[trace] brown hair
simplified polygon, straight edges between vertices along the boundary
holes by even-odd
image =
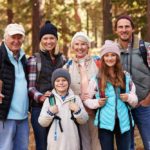
[[[134,30],[135,27],[133,21],[131,17],[127,15],[124,15],[120,16],[116,19],[115,24],[115,31],[117,28],[117,24],[119,20],[124,19],[128,19],[126,20],[130,21],[131,25]]]
[[[124,76],[123,68],[122,67],[119,56],[117,54],[116,56],[116,63],[114,67],[114,70],[115,78],[112,77],[108,70],[109,70],[109,67],[105,64],[104,59],[104,57],[102,57],[100,72],[101,86],[101,91],[105,91],[106,85],[107,82],[111,82],[113,86],[117,87],[121,87],[121,89],[125,89]]]

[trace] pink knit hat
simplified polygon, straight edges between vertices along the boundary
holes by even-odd
[[[102,58],[105,54],[110,52],[115,53],[120,57],[120,50],[118,44],[110,40],[106,40],[104,45],[101,47],[100,55]]]

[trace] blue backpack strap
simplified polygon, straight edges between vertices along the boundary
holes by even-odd
[[[66,69],[69,69],[70,65],[72,65],[72,59],[71,59],[67,61],[66,65]]]
[[[100,61],[100,57],[95,55],[96,56],[92,56],[93,59],[97,67],[99,68],[101,63]]]

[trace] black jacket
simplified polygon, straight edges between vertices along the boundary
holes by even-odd
[[[9,59],[7,51],[5,46],[3,42],[2,45],[0,47],[0,81],[1,79],[3,83],[2,92],[2,93],[4,96],[2,104],[0,104],[0,120],[4,120],[8,118],[7,117],[10,107],[13,94],[14,90],[15,80],[15,70],[13,65]],[[27,78],[27,69],[26,65],[27,63],[25,55],[24,55],[21,60],[26,76],[26,80]]]

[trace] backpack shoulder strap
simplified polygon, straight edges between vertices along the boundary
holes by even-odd
[[[70,69],[69,68],[72,63],[72,59],[71,59],[67,61],[66,65],[66,69]]]
[[[93,59],[97,67],[100,68],[101,64],[101,61],[99,56],[92,56]]]
[[[37,63],[37,79],[38,79],[40,74],[41,68],[41,58],[40,53],[35,53],[34,56],[36,57]]]
[[[97,77],[98,83],[99,92],[100,98],[105,98],[105,91],[102,91],[101,88],[101,78]]]
[[[139,43],[139,50],[143,59],[144,64],[149,68],[147,60],[147,52],[144,41],[142,40],[140,40]]]
[[[56,102],[55,98],[53,94],[51,94],[49,98],[49,102],[50,106],[52,106],[56,104]]]

